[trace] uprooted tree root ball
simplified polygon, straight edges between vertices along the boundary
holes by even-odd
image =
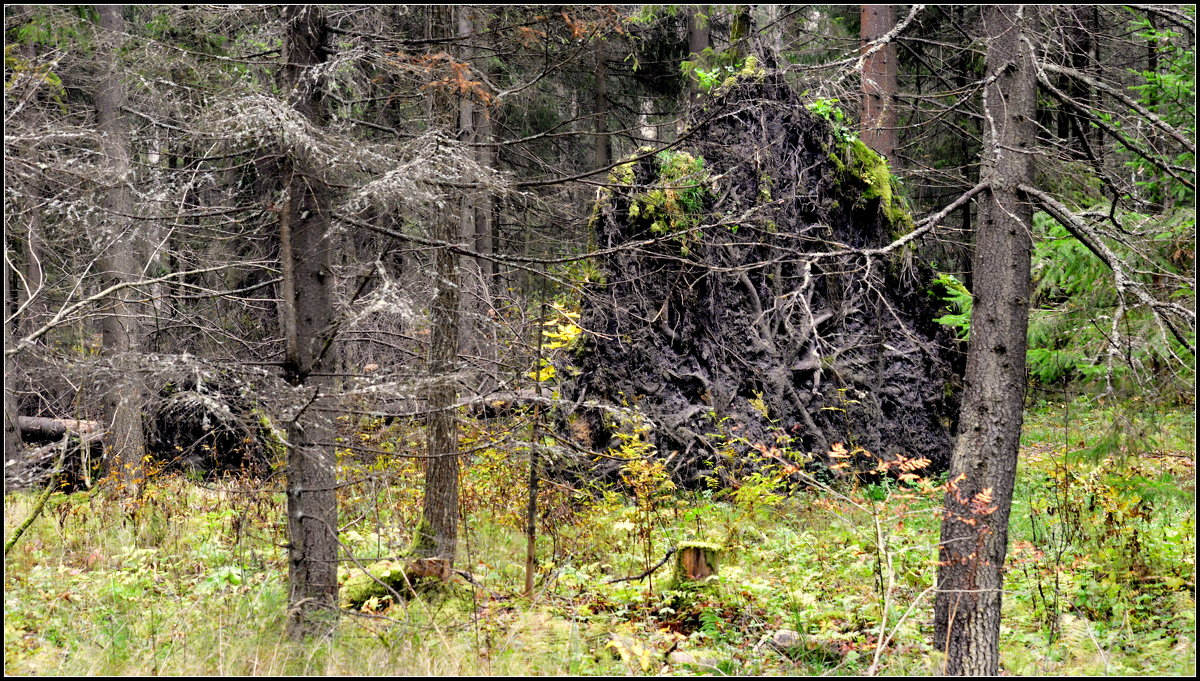
[[[927,292],[933,275],[902,249],[868,256],[862,250],[882,247],[913,228],[883,161],[854,138],[811,113],[788,85],[770,81],[739,83],[698,117],[695,130],[678,149],[618,166],[596,206],[594,222],[602,282],[585,295],[579,324],[591,334],[574,359],[579,373],[564,392],[577,405],[592,403],[634,406],[652,422],[652,440],[678,480],[695,483],[750,452],[788,444],[790,453],[815,453],[818,465],[835,442],[866,450],[856,467],[868,469],[899,454],[930,459],[929,472],[947,468],[962,358],[951,335],[934,321],[939,301]],[[609,446],[613,423],[602,411],[579,408],[563,416],[578,444],[595,449]]]
[[[165,469],[206,476],[233,472],[265,473],[272,464],[281,464],[285,455],[284,447],[267,416],[246,396],[244,387],[237,378],[209,372],[206,376],[195,372],[165,382],[151,402],[147,422],[148,452],[157,465]]]
[[[143,406],[146,448],[144,474],[175,471],[207,479],[232,474],[264,475],[283,463],[287,452],[283,432],[274,424],[264,409],[248,396],[250,388],[245,377],[194,368],[184,371],[165,370],[152,374],[146,381],[158,386]],[[20,417],[22,440],[39,446],[5,462],[5,480],[8,490],[43,487],[53,479],[63,491],[89,488],[109,474],[111,442],[102,422],[45,417]]]

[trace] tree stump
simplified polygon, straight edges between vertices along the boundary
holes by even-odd
[[[340,591],[342,608],[361,609],[369,600],[398,596],[407,599],[417,592],[427,590],[447,582],[452,574],[452,565],[448,560],[437,558],[422,558],[407,561],[395,560],[383,560],[368,565],[365,572],[359,569],[343,580]]]
[[[675,569],[673,577],[673,586],[677,587],[686,584],[703,582],[716,575],[719,568],[719,557],[723,547],[713,543],[703,542],[683,542],[677,548]]]
[[[440,582],[445,582],[450,579],[452,572],[452,563],[446,558],[418,558],[409,561],[406,567],[406,575],[410,583],[427,582],[433,581]]]

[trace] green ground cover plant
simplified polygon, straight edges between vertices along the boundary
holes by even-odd
[[[297,645],[285,637],[286,570],[282,495],[269,480],[202,484],[179,477],[156,477],[134,504],[112,500],[104,492],[57,494],[5,560],[5,672],[11,674],[553,674],[688,675],[701,674],[936,674],[939,668],[930,624],[943,481],[925,477],[918,461],[879,462],[895,475],[879,478],[849,474],[829,482],[814,480],[797,465],[805,458],[782,442],[760,444],[759,454],[779,465],[733,475],[731,485],[694,491],[673,489],[657,466],[646,462],[628,467],[621,482],[582,490],[563,483],[542,486],[538,580],[533,595],[524,597],[523,459],[506,451],[496,422],[468,422],[463,441],[476,452],[463,474],[464,550],[458,566],[474,580],[454,579],[443,589],[398,600],[384,595],[346,612],[332,637]],[[1110,425],[1121,409],[1075,403],[1037,405],[1028,413],[1010,537],[1001,661],[1010,674],[1188,674],[1195,671],[1194,412],[1146,412],[1132,417],[1147,433],[1111,444]],[[419,460],[400,457],[413,425],[363,420],[344,432],[382,451],[374,461],[343,454],[341,504],[345,580],[373,562],[402,555],[419,512]],[[672,548],[690,540],[721,547],[720,571],[706,582],[676,584],[668,561],[648,579],[636,579]],[[35,491],[5,495],[5,532],[24,520],[39,494]],[[842,445],[826,455],[836,460],[871,454]]]

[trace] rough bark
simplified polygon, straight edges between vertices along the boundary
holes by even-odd
[[[753,22],[749,5],[738,5],[733,11],[730,27],[730,53],[735,64],[739,64],[748,53],[748,42],[753,26]]]
[[[609,112],[607,88],[608,84],[607,53],[605,41],[599,41],[596,48],[595,85],[593,111],[594,121],[593,128],[595,132],[593,143],[593,156],[592,163],[594,168],[605,168],[611,163],[611,136],[608,130],[608,118]]]
[[[20,458],[20,433],[16,400],[11,388],[15,381],[4,380],[3,389],[3,428],[4,432],[3,449],[3,459],[5,463],[10,461],[17,462]],[[13,320],[11,300],[9,259],[5,256],[3,266],[3,341],[5,349],[12,345],[12,327]],[[4,359],[4,376],[13,376],[14,363],[12,357],[6,355]],[[9,253],[7,232],[4,237],[5,254]]]
[[[711,30],[710,25],[711,9],[708,5],[689,8],[687,18],[689,60],[696,61],[705,49],[711,47]],[[698,81],[694,79],[689,79],[688,91],[689,101],[694,102],[700,97],[700,91]]]
[[[334,321],[330,190],[317,169],[308,167],[303,157],[290,159],[285,199],[280,214],[281,259],[284,263],[285,283],[282,304],[288,332],[284,376],[294,386],[301,404],[288,429],[287,505],[289,542],[289,604],[288,633],[296,639],[325,633],[331,625],[337,607],[337,540],[336,457],[330,445],[332,428],[324,418],[334,384],[327,374],[334,365],[331,347]],[[320,86],[314,79],[312,70],[326,59],[327,22],[321,8],[295,5],[283,8],[285,27],[283,83],[291,105],[317,125],[324,120],[324,104]]]
[[[897,64],[896,47],[894,43],[889,43],[865,59],[862,70],[862,102],[861,137],[864,143],[885,158],[893,159],[897,140],[895,95],[897,90]],[[860,37],[865,48],[872,41],[886,34],[895,26],[896,21],[894,5],[861,5]]]
[[[495,149],[487,145],[492,139],[492,123],[488,102],[472,92],[458,94],[457,140],[473,145],[473,156],[482,168],[492,168],[495,163]],[[461,198],[462,208],[459,214],[461,235],[465,243],[470,244],[475,252],[488,256],[494,252],[493,201],[490,196],[467,193]],[[486,29],[481,19],[482,7],[456,6],[451,8],[457,38],[464,41],[460,57],[471,71],[483,69],[480,49],[475,45]],[[495,263],[486,257],[472,258],[471,264],[487,290],[491,289],[496,271]],[[468,72],[467,78],[476,82],[484,79]]]
[[[723,549],[718,545],[704,542],[691,541],[683,542],[677,547],[676,562],[672,588],[677,588],[685,584],[703,581],[718,573],[720,557]]]
[[[480,117],[479,106],[470,95],[459,95],[458,140],[468,144],[474,144],[480,141],[477,124]],[[479,245],[479,232],[477,228],[477,214],[475,197],[471,194],[465,194],[461,201],[460,221],[461,237],[468,243],[473,243],[477,252]],[[472,9],[466,6],[453,7],[459,39],[465,39],[469,42],[474,34],[472,16]],[[470,65],[474,50],[469,47],[464,48],[463,60]],[[488,261],[476,258],[475,265],[482,269],[486,267]]]
[[[538,448],[539,434],[538,430],[541,424],[541,405],[537,402],[533,408],[533,418],[530,423],[530,458],[527,482],[526,529],[527,536],[525,582],[524,589],[525,594],[532,595],[536,568],[536,539],[537,531],[538,487],[540,472],[540,458]],[[546,318],[547,304],[543,293],[538,319],[538,323],[535,327],[537,352],[535,356],[542,357],[544,336],[542,329]],[[537,396],[541,398],[542,384],[538,382],[536,388]]]
[[[1066,19],[1062,30],[1062,38],[1069,67],[1077,71],[1083,71],[1091,67],[1092,38],[1097,29],[1090,20],[1095,16],[1091,8],[1081,7],[1073,10],[1066,10],[1058,13]],[[1085,159],[1089,150],[1087,132],[1091,127],[1074,109],[1063,107],[1058,110],[1057,136],[1067,142],[1067,149],[1075,159]],[[1095,103],[1095,96],[1086,83],[1063,74],[1059,78],[1060,89],[1074,101],[1091,108]]]
[[[132,171],[128,118],[124,111],[127,95],[126,88],[120,77],[119,48],[124,40],[125,24],[122,5],[98,5],[102,57],[106,69],[93,96],[102,155],[106,164],[108,186],[103,191],[101,237],[106,245],[99,259],[102,288],[138,278],[137,233],[127,216],[133,213],[133,200],[130,185]],[[104,397],[105,413],[110,422],[111,453],[108,464],[115,480],[135,495],[142,478],[142,456],[145,448],[142,413],[145,395],[135,365],[135,354],[140,348],[140,317],[142,313],[135,289],[126,288],[114,296],[101,324],[104,353],[113,359],[115,372],[111,386]]]
[[[935,644],[947,653],[945,672],[951,675],[996,675],[1004,562],[1023,411],[1029,297],[1032,206],[1023,200],[1017,185],[1033,181],[1032,151],[1037,80],[1030,46],[1022,40],[1035,8],[1003,5],[983,8],[987,73],[996,79],[984,89],[984,148],[980,179],[991,187],[979,212],[974,263],[975,302],[958,439],[953,453],[941,535],[941,556],[935,612]]]
[[[24,255],[23,273],[24,285],[18,293],[19,304],[23,311],[19,319],[13,321],[15,331],[20,335],[37,328],[39,320],[43,319],[45,307],[43,289],[44,281],[43,264],[46,250],[44,241],[43,232],[41,184],[35,181],[24,181],[22,191],[26,198],[28,221],[23,247]]]
[[[417,567],[424,565],[440,566],[432,574],[448,573],[456,554],[457,542],[459,487],[458,435],[455,403],[457,392],[453,375],[458,366],[461,313],[461,263],[458,255],[446,248],[438,248],[433,254],[434,297],[430,304],[430,341],[427,365],[430,379],[425,396],[427,448],[426,452],[423,509],[410,552],[410,571],[422,572]],[[430,231],[435,240],[451,243],[463,236],[469,241],[475,229],[464,229],[464,223],[474,215],[476,197],[465,195],[455,200],[452,196],[445,199],[448,209],[434,216]],[[460,139],[468,141],[474,130],[473,105],[466,96],[460,95],[457,123]],[[471,33],[471,23],[466,8],[447,8],[446,25],[461,35]],[[438,27],[430,25],[430,36],[438,35]],[[441,108],[450,109],[450,101],[436,103]]]
[[[428,401],[430,413],[427,423],[428,453],[425,480],[425,495],[422,519],[417,531],[412,553],[415,558],[434,558],[453,564],[457,543],[459,480],[458,437],[455,409],[456,391],[452,374],[457,367],[458,348],[459,286],[458,256],[445,247],[437,250],[435,257],[436,292],[431,309],[431,338],[429,369],[432,378]],[[435,239],[451,242],[457,230],[453,218],[438,220]]]
[[[20,198],[14,201],[14,206],[24,218],[24,234],[10,222],[5,232],[6,238],[11,237],[20,242],[23,260],[20,266],[21,284],[16,291],[9,294],[14,296],[17,309],[23,310],[20,317],[12,321],[13,327],[9,330],[17,337],[21,337],[38,326],[37,321],[45,307],[43,291],[45,251],[43,216],[44,204],[43,180],[35,176],[23,176],[12,183],[16,187]],[[38,43],[30,42],[15,47],[18,53],[31,63],[38,63]],[[10,124],[21,122],[28,125],[39,125],[37,114],[29,107],[24,107]],[[33,157],[37,149],[37,144],[22,148],[19,155]],[[10,148],[9,153],[17,157],[16,148]],[[6,371],[6,376],[14,376]]]
[[[457,549],[459,469],[457,420],[455,410],[457,392],[452,374],[457,368],[460,330],[460,265],[458,255],[445,248],[438,248],[434,255],[435,294],[430,307],[430,343],[428,366],[431,379],[427,397],[427,451],[422,518],[416,530],[411,553],[414,559],[429,559],[444,562],[447,567],[453,564]],[[451,243],[459,236],[474,235],[474,228],[465,227],[475,217],[475,198],[465,195],[458,203],[458,215],[451,211],[435,218],[432,237],[437,240]],[[461,139],[468,139],[473,132],[472,104],[464,97],[460,103],[459,127]],[[464,9],[459,8],[459,33],[469,32],[470,24]]]

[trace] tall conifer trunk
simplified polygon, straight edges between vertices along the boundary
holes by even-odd
[[[708,5],[689,8],[687,16],[688,42],[689,59],[694,61],[698,59],[705,49],[711,47],[711,30],[710,25],[711,9]],[[689,101],[694,103],[699,99],[700,93],[697,81],[693,78],[688,80],[688,89]]]
[[[288,427],[289,452],[287,489],[289,552],[289,634],[296,639],[325,633],[335,616],[337,601],[337,537],[336,460],[325,412],[335,385],[329,374],[335,364],[331,347],[334,321],[330,191],[317,169],[308,167],[303,157],[288,160],[286,195],[280,213],[281,262],[284,275],[281,311],[284,318],[286,349],[284,376],[296,388],[302,406]],[[320,88],[311,70],[324,61],[327,26],[323,11],[319,7],[291,5],[282,10],[285,24],[283,83],[290,104],[317,126],[324,120],[324,104]]]
[[[941,549],[935,617],[935,645],[946,652],[947,675],[994,675],[998,673],[1001,600],[1008,528],[1023,412],[1030,278],[1032,208],[1016,188],[1023,182],[1032,185],[1036,78],[1030,46],[1023,40],[1035,7],[995,5],[983,8],[987,75],[996,79],[984,89],[984,137],[981,179],[991,187],[979,210],[974,267],[974,308],[958,440],[953,453],[941,535]]]
[[[20,436],[18,422],[18,410],[15,396],[11,386],[16,381],[5,380],[3,388],[3,463],[18,460],[20,453]],[[12,326],[13,322],[10,286],[10,274],[9,261],[6,256],[3,263],[3,342],[5,351],[12,346]],[[6,352],[4,359],[4,374],[10,377],[14,375],[14,361]],[[9,251],[7,231],[4,235],[5,254]]]
[[[895,96],[897,91],[897,58],[895,43],[889,43],[864,60],[862,76],[862,142],[885,158],[892,160],[897,141]],[[860,37],[865,48],[871,42],[888,33],[896,25],[895,8],[890,5],[861,5]]]
[[[136,279],[139,275],[137,263],[137,231],[127,217],[134,212],[130,181],[132,172],[128,119],[125,111],[127,92],[119,67],[120,47],[124,42],[125,26],[122,5],[98,5],[103,60],[107,69],[94,92],[94,99],[102,156],[106,165],[108,186],[103,189],[100,238],[105,247],[99,259],[104,287]],[[114,477],[123,488],[136,494],[142,478],[142,459],[145,448],[142,412],[145,398],[133,357],[140,348],[141,305],[136,300],[139,294],[131,288],[117,293],[101,323],[104,352],[115,362],[113,379],[104,397],[105,414],[109,420],[111,451],[108,465]]]
[[[418,528],[413,550],[414,558],[435,558],[451,565],[455,558],[457,543],[459,481],[458,436],[454,403],[457,395],[451,373],[456,369],[458,353],[459,301],[458,255],[446,248],[440,248],[435,255],[436,290],[431,309],[431,343],[429,359],[431,385],[427,400],[429,414],[427,425],[428,458],[426,462],[425,495],[422,519]],[[452,243],[456,234],[456,223],[452,217],[442,217],[437,223],[434,238]]]

